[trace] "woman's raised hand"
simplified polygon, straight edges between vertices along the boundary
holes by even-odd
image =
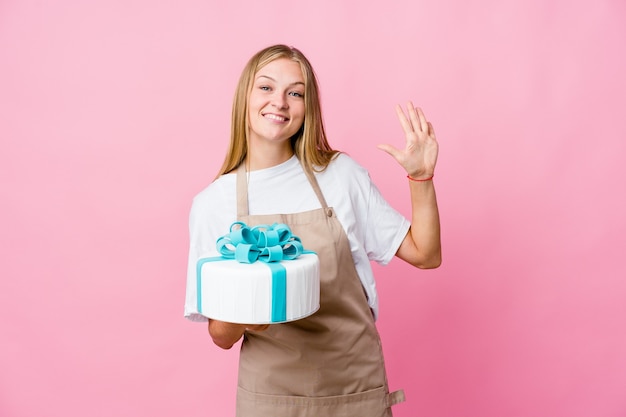
[[[414,179],[427,179],[433,176],[438,155],[438,145],[432,124],[428,122],[421,109],[414,107],[412,102],[407,103],[407,115],[400,105],[396,105],[396,112],[401,125],[405,133],[406,142],[403,150],[398,149],[391,145],[387,144],[378,145],[378,148],[390,154],[406,171],[409,176]]]

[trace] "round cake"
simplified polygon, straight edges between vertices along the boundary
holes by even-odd
[[[320,291],[319,257],[313,253],[304,253],[294,259],[277,262],[265,262],[241,263],[233,259],[226,259],[219,257],[204,258],[199,260],[197,266],[197,283],[198,311],[204,316],[221,321],[245,324],[260,324],[277,323],[297,320],[310,315],[319,309]]]

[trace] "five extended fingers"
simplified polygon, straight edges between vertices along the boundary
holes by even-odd
[[[405,133],[406,141],[406,145],[405,149],[398,149],[390,144],[379,144],[378,148],[388,153],[397,161],[409,172],[417,172],[415,163],[421,163],[425,164],[420,168],[430,171],[429,167],[435,163],[437,151],[437,143],[432,125],[426,118],[421,108],[415,107],[410,100],[406,107],[406,112],[398,103],[395,108],[401,126]]]

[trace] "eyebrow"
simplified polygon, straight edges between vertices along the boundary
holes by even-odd
[[[260,75],[257,77],[257,81],[260,78],[266,78],[272,81],[276,82],[277,81],[273,78],[269,76],[264,75]],[[297,81],[290,84],[289,84],[290,86],[297,85],[305,85],[305,83],[300,81]]]

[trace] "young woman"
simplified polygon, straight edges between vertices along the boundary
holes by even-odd
[[[420,109],[409,103],[406,109],[395,107],[406,137],[405,149],[380,144],[407,172],[412,208],[411,222],[388,205],[370,179],[367,171],[346,155],[332,149],[327,141],[322,120],[317,80],[310,63],[298,49],[282,45],[275,45],[262,50],[252,57],[244,69],[238,84],[233,105],[230,145],[223,165],[215,181],[195,197],[190,216],[190,251],[185,316],[192,320],[208,320],[198,313],[196,304],[195,267],[197,260],[215,250],[215,242],[237,220],[253,225],[258,224],[286,223],[301,240],[305,248],[316,252],[320,260],[321,282],[320,310],[311,316],[294,322],[269,325],[245,325],[209,320],[209,333],[216,345],[228,349],[243,337],[240,356],[237,408],[238,417],[259,416],[267,417],[334,416],[391,417],[391,405],[403,400],[402,392],[389,393],[379,336],[374,323],[378,310],[377,296],[370,261],[386,264],[395,256],[419,268],[436,268],[441,262],[439,217],[433,181],[438,149],[433,128]]]

